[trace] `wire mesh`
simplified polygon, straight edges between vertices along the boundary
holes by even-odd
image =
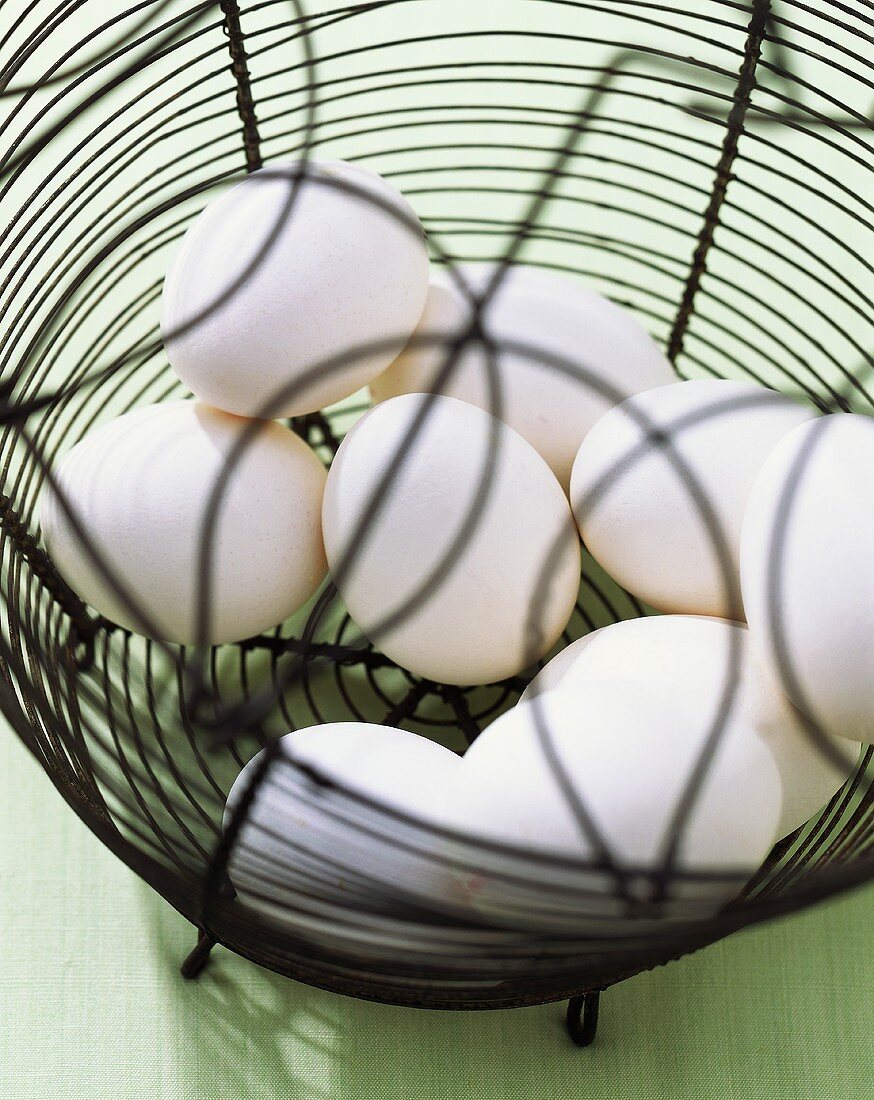
[[[790,394],[821,411],[872,411],[871,202],[874,7],[868,4],[526,0],[476,6],[443,0],[386,0],[314,10],[299,2],[181,4],[161,0],[103,21],[88,2],[24,10],[4,29],[0,81],[5,111],[0,163],[5,228],[0,255],[2,450],[2,709],[67,801],[105,843],[201,930],[204,950],[217,941],[271,969],[341,992],[404,1004],[467,1008],[533,1003],[592,991],[707,944],[750,923],[787,913],[869,878],[873,868],[872,749],[818,817],[779,844],[740,898],[719,914],[689,895],[678,913],[664,911],[664,887],[708,879],[672,865],[620,869],[608,857],[586,861],[552,858],[431,827],[294,764],[279,750],[279,736],[321,722],[358,720],[408,727],[459,751],[518,699],[531,674],[475,689],[436,683],[400,669],[357,631],[330,584],[306,610],[269,633],[222,647],[176,646],[143,638],[92,613],[58,573],[38,543],[37,501],[59,457],[97,423],[141,405],[186,395],[164,357],[157,310],[168,257],[194,216],[219,189],[264,166],[289,178],[288,220],[311,159],[335,156],[378,170],[411,200],[426,230],[432,261],[454,272],[470,260],[494,263],[492,284],[477,298],[470,328],[446,341],[446,376],[471,340],[498,356],[478,324],[509,265],[521,262],[585,277],[644,320],[681,376],[747,379]],[[254,809],[256,786],[225,820],[227,793],[245,763],[266,746],[261,774],[300,806],[318,808],[324,843],[315,853],[300,836],[275,834]],[[646,611],[587,557],[578,604],[563,641]],[[404,874],[376,879],[347,857],[342,898],[327,890],[324,844],[353,830],[392,853]],[[500,912],[476,915],[421,888],[436,867],[486,872],[502,886]],[[290,421],[328,464],[366,405],[357,399]],[[586,366],[520,348],[588,386],[596,383]],[[208,619],[211,515],[204,519],[202,609]],[[311,372],[337,370],[367,349],[356,348]],[[493,411],[500,411],[500,381],[492,363]],[[721,735],[716,727],[700,767],[704,771]]]

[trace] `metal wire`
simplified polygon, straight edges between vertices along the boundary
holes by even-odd
[[[445,339],[444,380],[471,344],[482,346],[492,411],[501,411],[500,355],[516,351],[591,389],[602,385],[587,365],[492,341],[481,318],[514,261],[585,275],[646,321],[683,377],[744,377],[793,394],[821,411],[874,409],[871,203],[874,6],[859,4],[708,0],[689,8],[639,0],[529,0],[508,6],[505,25],[481,21],[462,4],[407,0],[341,5],[317,13],[279,0],[188,6],[153,0],[94,28],[76,3],[42,17],[32,4],[1,40],[0,91],[8,108],[0,151],[0,200],[9,213],[0,251],[0,492],[0,565],[6,617],[0,643],[2,709],[69,803],[103,841],[202,931],[186,973],[195,974],[217,941],[271,969],[344,993],[407,1004],[475,1009],[575,997],[571,1014],[580,1041],[591,1041],[598,1003],[577,998],[762,920],[792,911],[870,878],[874,867],[874,766],[869,748],[854,775],[815,820],[779,845],[738,900],[716,916],[692,894],[672,906],[678,888],[721,878],[675,866],[676,849],[733,705],[737,679],[729,674],[719,714],[676,813],[659,867],[625,867],[599,842],[590,861],[553,858],[429,827],[289,761],[277,745],[281,734],[325,721],[368,720],[415,729],[460,751],[526,687],[526,676],[476,689],[435,683],[401,670],[360,634],[329,585],[310,610],[269,633],[221,648],[180,647],[139,637],[88,611],[39,547],[35,505],[60,455],[105,417],[183,393],[164,360],[155,311],[169,251],[214,191],[263,166],[289,180],[288,204],[256,262],[261,262],[294,212],[312,158],[333,155],[374,167],[403,190],[421,214],[433,260],[444,265],[472,306],[470,325]],[[279,836],[257,813],[257,782],[223,823],[226,795],[244,763],[265,747],[258,778],[319,813],[326,837],[351,828],[413,870],[403,884],[345,863],[346,900],[331,896],[332,867],[299,836]],[[502,885],[503,910],[488,917],[424,896],[417,883],[447,865],[485,871]],[[565,641],[646,610],[589,561]],[[492,486],[493,447],[474,502],[436,570],[407,601],[385,611],[387,625],[410,614],[454,566]],[[362,405],[296,417],[291,426],[329,463]],[[642,421],[644,440],[659,443],[710,529],[729,588],[733,576],[713,509],[673,442]],[[256,427],[229,459],[203,524],[199,594],[201,637],[209,624],[211,543],[226,484]],[[492,282],[478,294],[462,280],[460,261],[492,260]],[[312,367],[305,381],[342,368],[371,349],[357,348]],[[388,480],[366,508],[350,561],[379,515]],[[533,10],[552,9],[561,32],[531,28]],[[429,414],[428,406],[394,458],[399,470]],[[536,638],[548,561],[526,626]],[[118,589],[148,629],[148,615],[117,576]],[[582,834],[598,838],[584,805],[576,806]],[[245,898],[232,884],[244,870]]]

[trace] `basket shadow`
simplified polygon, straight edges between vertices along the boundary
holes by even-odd
[[[428,1097],[436,1100],[470,1094],[488,1098],[516,1097],[524,1083],[533,1089],[545,1069],[553,1086],[575,1089],[581,1072],[606,1085],[633,1036],[633,1018],[643,1027],[652,1005],[631,1007],[641,991],[619,986],[609,992],[609,1017],[620,1015],[623,1022],[608,1018],[593,1051],[580,1052],[571,1044],[564,1027],[564,1003],[522,1009],[481,1012],[425,1011],[361,1001],[310,987],[261,968],[218,946],[199,979],[187,983],[179,974],[180,963],[194,942],[196,931],[145,885],[141,890],[145,920],[151,928],[155,967],[161,971],[176,1048],[173,1054],[195,1097],[305,1097],[309,1100],[359,1100],[364,1096]],[[689,1046],[693,1050],[694,1026],[690,1021]],[[676,1068],[677,1051],[670,1057]]]
[[[739,1094],[761,1078],[763,1059],[768,1061],[770,1094],[783,1100],[803,1095],[855,1096],[870,1064],[869,1014],[846,1015],[846,982],[855,975],[855,1003],[869,1003],[865,974],[857,962],[870,954],[870,894],[864,891],[786,921],[742,933],[694,955],[612,987],[605,993],[595,1045],[580,1052],[564,1033],[564,1004],[484,1012],[421,1011],[360,1001],[314,989],[264,970],[220,947],[198,981],[185,982],[177,969],[194,942],[194,930],[145,885],[140,884],[145,926],[152,929],[151,951],[166,1005],[167,1064],[174,1061],[191,1100],[292,1097],[319,1100],[357,1100],[387,1095],[403,1100],[452,1100],[463,1095],[487,1100],[514,1100],[521,1096],[615,1097],[647,1095],[648,1100]],[[763,971],[773,978],[766,991],[762,986]],[[714,1060],[722,1069],[718,1082],[713,1076]],[[787,964],[773,971],[775,957]],[[846,1060],[834,1062],[836,1048]],[[811,1092],[798,1091],[802,1080]],[[857,960],[842,967],[841,958]],[[835,1032],[837,1018],[846,1026]]]

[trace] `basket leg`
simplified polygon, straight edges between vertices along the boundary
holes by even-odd
[[[216,941],[205,932],[200,932],[197,943],[194,948],[181,965],[180,970],[183,977],[188,980],[196,979],[208,963],[212,949],[216,945]]]
[[[583,995],[571,998],[568,1003],[566,1017],[566,1028],[571,1039],[578,1047],[585,1048],[592,1044],[596,1036],[598,1022],[600,995],[600,991],[595,991]]]

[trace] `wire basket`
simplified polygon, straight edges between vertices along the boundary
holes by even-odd
[[[55,458],[97,423],[139,405],[185,396],[164,358],[156,317],[162,280],[173,245],[215,190],[264,165],[333,156],[371,167],[403,189],[423,221],[437,261],[517,261],[581,275],[639,315],[682,376],[751,379],[827,410],[872,412],[871,206],[874,7],[867,3],[602,0],[504,0],[499,6],[442,0],[387,0],[334,6],[281,2],[188,5],[154,0],[105,21],[88,2],[44,16],[29,8],[7,28],[0,58],[6,120],[0,145],[4,233],[0,263],[2,383],[2,704],[6,716],[73,809],[112,850],[199,929],[199,941],[182,972],[194,976],[216,942],[277,972],[341,993],[405,1005],[448,1008],[506,1007],[570,998],[569,1025],[581,1045],[595,1035],[598,990],[764,919],[793,911],[867,879],[874,870],[873,751],[817,818],[779,844],[740,898],[720,914],[650,922],[591,903],[608,868],[491,849],[474,838],[452,837],[454,858],[499,873],[524,900],[550,894],[555,927],[515,927],[434,909],[405,889],[353,882],[347,899],[327,898],[293,844],[259,870],[272,889],[270,906],[242,904],[227,873],[242,846],[246,806],[230,830],[221,824],[229,787],[247,760],[283,733],[325,721],[361,720],[408,727],[460,750],[519,697],[528,677],[468,690],[411,676],[358,636],[330,586],[305,613],[262,636],[202,653],[149,641],[94,615],[65,583],[39,545],[35,505]],[[354,821],[422,867],[434,856],[434,831],[339,787],[327,793],[333,818]],[[644,610],[589,561],[566,641]],[[363,405],[348,402],[291,422],[328,464]],[[321,781],[274,754],[270,764],[304,803]]]

